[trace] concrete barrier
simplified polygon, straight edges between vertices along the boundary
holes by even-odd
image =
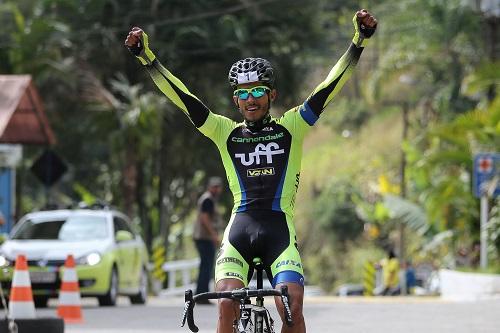
[[[475,300],[489,298],[495,298],[500,297],[500,275],[494,274],[470,273],[443,269],[439,271],[441,298],[449,300]]]

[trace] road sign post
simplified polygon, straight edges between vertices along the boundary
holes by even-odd
[[[480,198],[480,268],[486,268],[488,264],[487,254],[488,242],[488,226],[489,198],[498,196],[500,193],[500,153],[480,153],[474,156],[474,172],[473,177],[474,193],[476,197]]]
[[[22,146],[15,144],[0,144],[0,212],[5,220],[5,224],[0,225],[0,233],[8,233],[11,229],[15,221],[16,197],[16,168],[19,164],[22,158]]]
[[[487,228],[488,216],[488,198],[486,195],[482,195],[480,201],[480,268],[486,268],[488,262],[487,258],[488,232]]]

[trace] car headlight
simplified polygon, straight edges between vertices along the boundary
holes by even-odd
[[[0,268],[7,267],[11,265],[12,264],[10,260],[8,260],[5,256],[1,255],[0,256]]]
[[[100,254],[96,252],[93,252],[91,253],[79,258],[76,262],[76,264],[81,265],[86,265],[93,266],[98,264],[101,260],[101,256]]]

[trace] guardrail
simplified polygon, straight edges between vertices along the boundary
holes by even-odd
[[[184,295],[185,289],[190,289],[194,290],[196,287],[196,283],[191,280],[192,272],[194,269],[197,273],[200,261],[199,257],[194,259],[174,261],[164,263],[162,266],[163,271],[168,275],[168,279],[167,288],[162,289],[158,288],[159,292],[155,293],[159,296],[173,296]],[[317,286],[305,286],[305,294],[311,296],[316,296],[323,295],[323,291]],[[249,286],[251,288],[257,286],[255,280],[251,280]],[[268,288],[272,287],[266,278],[263,285]],[[181,278],[176,274],[180,272]]]
[[[183,260],[167,262],[162,265],[162,269],[168,274],[168,279],[167,288],[160,291],[159,295],[164,296],[169,296],[180,295],[184,294],[186,289],[193,289],[196,287],[196,283],[191,280],[191,274],[193,270],[197,270],[199,266],[200,261],[199,257],[194,259]],[[181,277],[179,280],[177,274],[179,272],[181,273]],[[180,285],[177,283],[180,282]]]

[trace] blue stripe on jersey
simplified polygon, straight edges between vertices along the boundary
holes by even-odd
[[[276,211],[282,211],[281,206],[281,200],[282,192],[286,174],[288,164],[288,160],[285,166],[283,173],[279,184],[273,200],[272,209]]]
[[[239,184],[241,191],[241,199],[240,204],[236,212],[242,212],[246,210],[247,202],[246,203],[247,200],[246,189],[245,189],[242,181],[238,172],[237,173],[236,165],[235,167],[233,163],[233,167],[235,168],[235,173],[237,176]]]
[[[289,270],[290,271],[284,271],[277,273],[272,282],[272,287],[275,288],[277,284],[284,283],[296,283],[302,286],[304,286],[304,277],[299,273],[298,272]]]
[[[303,119],[312,127],[319,118],[313,111],[310,107],[306,101],[300,109],[300,113]]]

